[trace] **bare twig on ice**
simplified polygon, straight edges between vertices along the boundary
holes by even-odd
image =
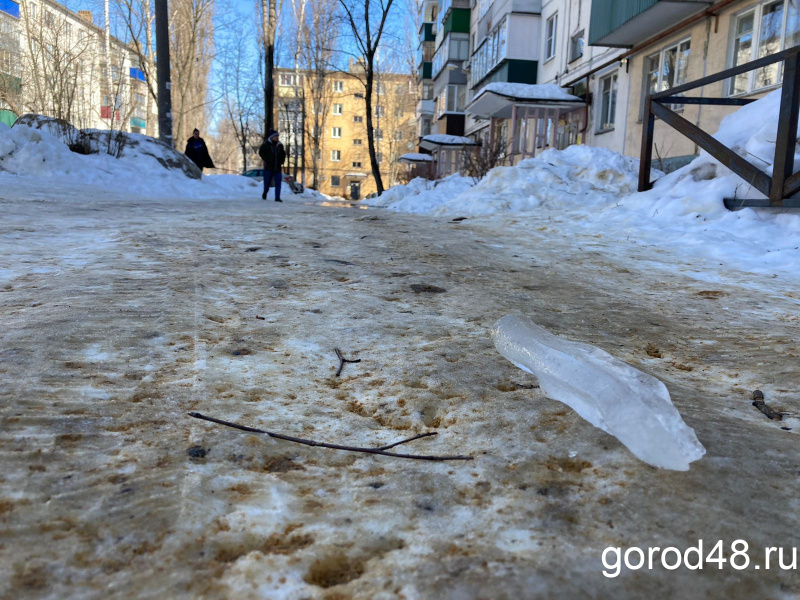
[[[425,437],[436,435],[436,432],[425,433],[385,446],[374,448],[357,447],[334,444],[299,438],[242,425],[208,416],[195,412],[190,412],[189,416],[251,433],[264,434],[274,438],[315,447],[322,447],[331,449],[373,454],[409,459],[435,461],[466,460],[473,460],[473,456],[436,456],[405,454],[390,452],[386,450],[396,446]]]
[[[339,377],[342,371],[343,367],[345,363],[360,363],[362,359],[358,359],[352,360],[344,358],[341,352],[338,348],[333,348],[336,354],[340,361],[338,369],[335,375],[337,377]]]

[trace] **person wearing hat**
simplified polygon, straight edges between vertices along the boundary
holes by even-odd
[[[280,196],[282,177],[282,166],[285,160],[286,156],[284,148],[279,139],[278,131],[271,129],[266,140],[259,149],[259,155],[264,162],[264,190],[262,195],[262,199],[266,199],[271,180],[274,180],[275,194],[275,202],[282,202]]]
[[[195,163],[202,173],[204,168],[215,168],[204,140],[200,137],[200,133],[198,129],[194,129],[192,137],[188,139],[185,151],[185,155]]]

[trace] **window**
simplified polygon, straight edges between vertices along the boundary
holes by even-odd
[[[332,187],[338,187],[341,185],[340,182],[340,176],[332,175],[330,179],[330,183]]]
[[[403,137],[403,131],[398,129],[394,133],[394,141],[402,141]]]
[[[362,139],[353,139],[353,145],[362,145]]]
[[[433,94],[434,90],[433,83],[422,83],[421,100],[433,100]]]
[[[363,121],[363,116],[357,115],[356,114],[353,118],[353,122],[358,123],[364,122]]]
[[[462,85],[447,85],[447,97],[446,112],[463,113],[465,108],[466,92],[466,86]]]
[[[453,61],[461,61],[469,59],[469,38],[468,34],[462,33],[450,33],[439,47],[434,54],[433,59],[432,70],[434,77],[443,69],[448,62]]]
[[[546,21],[545,52],[545,61],[552,59],[555,55],[557,39],[557,14],[555,14]]]
[[[494,69],[497,64],[505,58],[506,54],[506,19],[503,19],[500,23],[486,38],[472,57],[471,64],[471,79],[474,84],[478,83],[490,72]]]
[[[343,92],[343,81],[337,80],[338,81],[333,81],[333,91],[336,92]]]
[[[376,88],[377,94],[381,95],[386,93],[386,88],[384,82],[380,82],[376,84]]]
[[[291,87],[302,84],[302,76],[297,75],[293,73],[279,73],[279,86],[286,87]]]
[[[574,36],[572,36],[570,46],[570,56],[569,60],[570,62],[574,61],[583,56],[584,52],[584,30],[582,30]]]
[[[52,12],[45,10],[43,12],[44,14],[44,18],[45,26],[49,27],[53,27],[54,25],[54,17]]]
[[[341,138],[342,136],[342,131],[341,127],[333,127],[331,133],[331,137],[334,138]]]
[[[732,33],[733,37],[731,66],[736,66],[760,58],[765,57],[800,43],[800,8],[796,0],[779,0],[762,4],[737,16],[735,20]],[[731,78],[728,89],[730,94],[746,93],[776,85],[781,82],[782,76],[780,62],[750,72],[741,74]]]
[[[342,115],[343,104],[333,104],[333,115]]]
[[[361,168],[362,166],[362,162],[360,161],[356,161],[352,162],[352,167],[355,168]]]
[[[432,134],[431,133],[432,127],[432,120],[431,116],[427,115],[423,115],[420,120],[420,137]]]
[[[342,161],[341,160],[341,151],[339,150],[331,150],[330,157],[331,155],[331,161],[336,162]]]
[[[36,18],[36,12],[37,6],[35,3],[31,3],[30,8],[31,18],[34,19]]]
[[[690,50],[690,43],[688,39],[676,45],[665,49],[660,52],[645,58],[645,83],[647,92],[654,93],[667,90],[685,83]],[[672,110],[681,110],[683,105],[671,105]]]
[[[381,129],[375,129],[373,130],[374,134],[374,139],[378,140],[382,140],[383,138],[383,133]]]
[[[377,154],[376,152],[376,161],[378,164],[382,163],[383,159],[383,157],[382,153],[378,152]]]
[[[385,109],[383,106],[379,105],[375,107],[375,116],[378,117],[384,117],[385,115]]]
[[[616,101],[617,94],[618,75],[615,73],[600,80],[600,94],[601,98],[598,125],[598,131],[604,131],[613,130],[615,123]]]

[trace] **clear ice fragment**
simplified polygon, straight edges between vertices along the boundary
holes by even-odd
[[[706,451],[696,438],[694,430],[686,425],[672,403],[666,386],[659,380],[636,369],[594,346],[562,339],[550,333],[525,316],[509,315],[500,319],[493,327],[492,338],[497,350],[516,366],[535,375],[539,380],[541,389],[551,398],[567,404],[591,424],[614,436],[638,458],[654,466],[681,471],[688,470],[690,463],[701,458]]]

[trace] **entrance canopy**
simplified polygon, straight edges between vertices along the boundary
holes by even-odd
[[[480,118],[508,119],[512,117],[512,109],[516,106],[545,107],[571,110],[586,105],[583,100],[566,92],[563,88],[555,84],[529,84],[498,82],[488,84],[479,91],[466,109],[467,113]]]
[[[405,164],[414,165],[432,163],[434,160],[432,156],[428,154],[418,153],[408,153],[403,155],[398,158],[398,162]]]
[[[423,137],[419,144],[420,148],[430,151],[449,148],[452,149],[468,146],[476,146],[480,144],[467,137],[444,134],[431,134]]]

